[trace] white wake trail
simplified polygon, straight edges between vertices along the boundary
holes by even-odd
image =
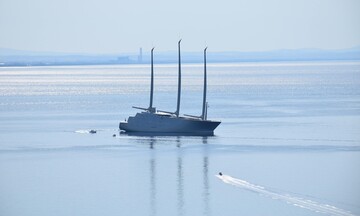
[[[314,201],[301,198],[285,194],[278,193],[274,191],[269,190],[264,187],[252,184],[246,181],[239,179],[226,175],[215,175],[225,183],[233,185],[237,187],[240,187],[249,191],[253,192],[275,199],[284,201],[295,206],[307,209],[313,211],[330,215],[339,216],[355,216],[351,212],[329,205],[325,204],[321,204]]]

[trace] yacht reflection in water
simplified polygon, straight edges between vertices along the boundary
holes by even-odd
[[[152,155],[150,159],[150,214],[151,216],[155,216],[156,214],[156,160],[155,155]],[[155,138],[151,136],[150,141],[150,149],[154,149]]]
[[[182,153],[180,137],[177,137],[176,142],[176,146],[179,148],[177,160],[177,192],[178,204],[177,202],[178,210],[178,215],[180,216],[184,215],[184,185],[183,168],[183,164],[182,157],[183,157]]]
[[[184,196],[185,190],[185,186],[184,163],[184,156],[182,144],[182,137],[173,137],[174,144],[178,148],[176,162],[176,173],[169,173],[169,175],[176,174],[176,195],[177,199],[176,203],[177,209],[177,215],[181,216],[186,215],[186,210],[185,206],[186,202],[186,197]],[[157,215],[157,200],[158,188],[157,181],[159,181],[157,174],[159,172],[157,169],[156,144],[157,142],[156,137],[149,137],[148,141],[149,147],[151,150],[151,155],[149,161],[149,175],[150,190],[149,188],[150,196],[150,215],[153,216]],[[202,162],[202,174],[203,190],[201,196],[203,204],[203,215],[210,215],[210,195],[209,172],[209,159],[207,151],[207,137],[201,137],[203,145],[204,143],[204,148]]]
[[[203,193],[202,195],[203,199],[204,207],[203,215],[207,215],[208,216],[211,214],[210,209],[210,204],[209,206],[210,200],[210,194],[209,190],[210,188],[208,175],[209,171],[209,161],[207,149],[207,138],[209,137],[203,137],[202,140],[204,145],[203,162]]]

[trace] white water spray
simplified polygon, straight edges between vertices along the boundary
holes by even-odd
[[[283,194],[272,191],[261,186],[255,185],[243,180],[239,179],[226,175],[215,175],[225,183],[238,187],[240,187],[249,191],[253,192],[275,199],[284,201],[295,206],[307,209],[313,211],[330,215],[339,216],[355,216],[351,212],[329,205],[325,204],[321,204],[313,201],[297,197],[292,196],[287,194]]]

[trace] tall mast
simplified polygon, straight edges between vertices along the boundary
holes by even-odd
[[[152,108],[153,101],[153,93],[154,81],[154,77],[153,62],[153,54],[154,46],[151,50],[151,79],[150,94],[150,102],[149,109],[150,111],[154,109],[152,109],[153,107]]]
[[[204,79],[203,96],[203,101],[202,114],[201,116],[202,120],[206,120],[207,119],[207,115],[206,111],[207,107],[205,106],[207,106],[206,101],[207,83],[207,78],[206,61],[206,56],[207,46],[204,50]]]
[[[179,117],[180,105],[181,88],[181,63],[180,48],[181,38],[178,43],[178,89],[177,104],[177,108],[175,113],[177,117]]]

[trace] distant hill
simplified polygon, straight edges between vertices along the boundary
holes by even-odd
[[[79,53],[72,53],[54,52],[35,51],[32,51],[22,50],[3,48],[0,48],[0,57],[5,56],[56,56],[75,55],[85,55],[87,54]]]
[[[332,50],[311,49],[293,50],[280,50],[265,52],[229,52],[215,53],[211,56],[213,61],[236,61],[234,62],[243,61],[308,61],[331,60],[360,60],[360,49],[354,48],[356,49]]]
[[[0,66],[27,66],[31,65],[35,66],[48,65],[88,65],[111,64],[127,64],[150,63],[150,56],[146,53],[141,57],[142,61],[139,63],[138,53],[118,54],[120,55],[112,54],[104,55],[106,54],[78,54],[68,53],[46,52],[39,52],[16,50],[12,49],[0,48]],[[360,45],[351,49],[335,50],[308,49],[292,50],[279,50],[263,52],[241,52],[237,51],[229,52],[214,52],[208,51],[208,62],[214,62],[218,63],[223,62],[244,62],[267,61],[316,61],[339,60],[360,60]],[[156,63],[173,63],[177,62],[177,51],[157,52],[154,56]],[[185,63],[199,63],[203,61],[203,52],[182,52],[182,61]]]

